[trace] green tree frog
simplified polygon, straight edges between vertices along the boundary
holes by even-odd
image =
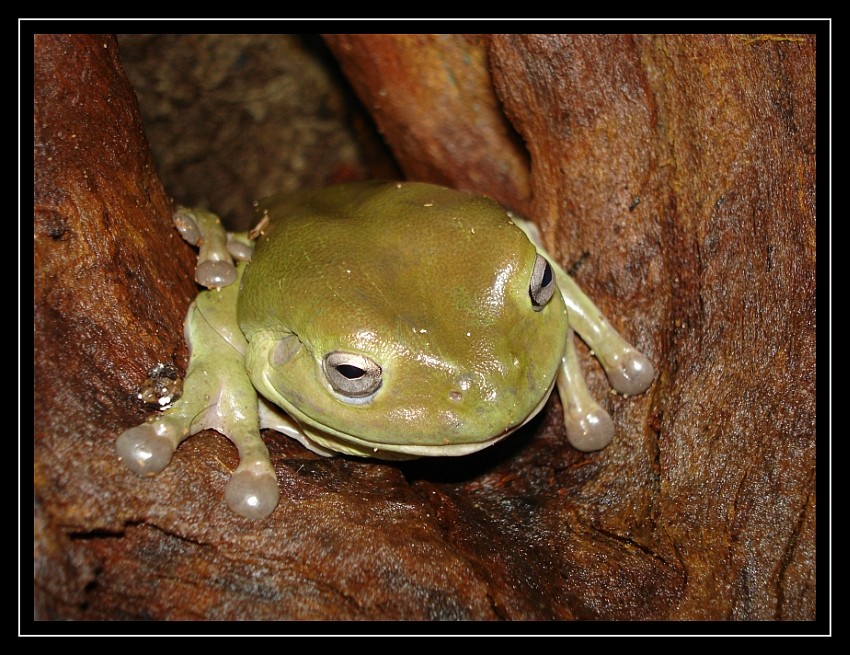
[[[295,438],[314,452],[390,459],[465,455],[492,445],[522,426],[540,411],[556,384],[563,404],[568,441],[583,452],[603,448],[615,433],[611,419],[589,394],[578,365],[572,329],[577,330],[601,362],[614,389],[628,395],[644,392],[655,376],[651,362],[622,338],[576,284],[544,251],[534,227],[490,199],[429,184],[368,182],[275,196],[259,203],[260,223],[252,234],[227,234],[216,216],[203,210],[177,210],[174,222],[186,240],[200,248],[196,280],[206,288],[189,307],[184,327],[191,356],[181,399],[152,419],[119,435],[116,454],[130,470],[152,476],[166,467],[180,442],[209,427],[225,435],[238,449],[240,462],[225,488],[225,503],[239,515],[261,519],[273,511],[279,500],[277,479],[259,430],[269,427]]]

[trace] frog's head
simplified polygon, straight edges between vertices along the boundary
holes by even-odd
[[[550,266],[501,206],[486,198],[422,183],[350,185],[268,201],[263,208],[272,215],[272,225],[259,241],[254,259],[245,273],[239,300],[240,323],[249,342],[246,364],[253,383],[262,394],[310,429],[311,437],[332,450],[362,455],[459,455],[485,448],[525,423],[539,411],[554,386],[568,330],[567,311]]]

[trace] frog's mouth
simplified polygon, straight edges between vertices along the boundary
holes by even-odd
[[[524,419],[489,438],[462,443],[446,441],[439,444],[439,437],[435,438],[435,444],[418,444],[381,443],[314,425],[306,415],[296,419],[306,439],[296,437],[309,449],[325,455],[328,450],[339,453],[388,460],[402,460],[423,457],[450,456],[463,456],[485,449],[500,441],[525,425],[539,413],[548,400],[555,386],[556,378],[553,379],[548,388],[537,405]]]

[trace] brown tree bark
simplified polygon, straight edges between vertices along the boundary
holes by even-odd
[[[811,35],[638,36],[500,35],[489,36],[329,35],[326,40],[408,176],[485,192],[536,220],[551,251],[627,337],[652,358],[659,376],[646,394],[633,398],[610,396],[600,368],[585,350],[580,354],[592,390],[612,415],[618,434],[607,450],[587,454],[571,449],[564,438],[559,402],[553,397],[540,419],[503,443],[471,457],[397,464],[313,456],[280,435],[265,434],[281,484],[281,504],[268,520],[256,523],[231,514],[222,503],[223,487],[237,457],[224,438],[210,431],[186,441],[165,471],[153,479],[135,478],[116,461],[112,442],[121,431],[145,417],[131,395],[158,360],[186,364],[180,321],[194,290],[191,252],[169,226],[170,204],[152,166],[133,95],[108,36],[36,36],[34,120],[34,616],[38,619],[745,619],[812,620],[816,618],[815,365],[815,37]]]

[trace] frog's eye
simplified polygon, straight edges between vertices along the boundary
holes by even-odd
[[[539,311],[549,302],[554,294],[555,288],[555,277],[551,266],[545,258],[538,254],[535,261],[529,286],[529,292],[534,310]]]
[[[382,368],[376,363],[363,355],[338,351],[333,351],[325,356],[323,363],[323,371],[332,388],[346,399],[356,402],[362,402],[366,400],[380,388],[382,381]]]

